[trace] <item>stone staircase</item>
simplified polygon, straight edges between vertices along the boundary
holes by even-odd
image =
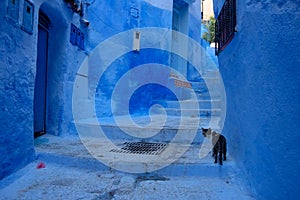
[[[170,82],[174,88],[173,88],[181,97],[179,101],[173,101],[157,100],[155,103],[160,105],[151,107],[149,116],[132,116],[124,115],[98,119],[93,116],[82,119],[76,121],[76,128],[69,131],[75,133],[79,132],[79,136],[81,140],[86,146],[95,147],[89,152],[103,161],[111,168],[125,171],[128,169],[138,172],[152,172],[152,169],[158,167],[155,173],[184,176],[201,176],[211,174],[227,175],[231,173],[233,168],[230,161],[220,172],[219,165],[215,165],[209,153],[211,147],[206,149],[204,155],[200,158],[200,150],[205,140],[201,133],[201,127],[206,126],[217,126],[220,119],[222,107],[222,99],[219,92],[220,86],[217,71],[207,71],[202,80],[195,82],[188,82],[181,80],[176,80],[173,78]],[[125,151],[122,146],[128,142],[132,142],[148,144],[148,143],[165,144],[169,147],[175,144],[175,148],[167,148],[158,155],[151,155],[140,153],[136,154]],[[181,155],[181,149],[186,149],[187,151]],[[47,154],[40,154],[46,156],[47,158]],[[139,160],[141,156],[143,159]]]
[[[174,84],[173,86],[177,93],[181,94],[181,100],[175,101],[155,100],[156,105],[151,108],[149,116],[117,116],[98,119],[94,116],[87,117],[76,121],[77,130],[73,126],[69,131],[77,135],[77,131],[82,132],[86,135],[93,136],[97,136],[100,131],[104,132],[107,138],[111,140],[138,141],[151,142],[170,142],[177,134],[177,142],[185,144],[191,142],[189,138],[194,137],[193,143],[201,143],[203,139],[201,132],[201,127],[206,126],[217,127],[220,120],[222,108],[222,99],[219,92],[220,82],[216,71],[207,71],[204,78],[200,81],[196,82],[187,82],[181,81],[178,83],[188,87],[178,87]],[[85,109],[81,112],[91,113],[89,109]],[[91,110],[93,107],[87,105]],[[90,103],[87,99],[86,104]],[[210,86],[208,91],[207,85]]]
[[[220,86],[220,81],[217,75],[217,71],[207,71],[204,78],[197,82],[188,82],[191,88],[187,87],[183,87],[179,88],[185,95],[181,100],[177,101],[172,101],[158,100],[154,103],[156,103],[164,106],[162,107],[155,107],[157,108],[151,111],[156,114],[164,114],[165,111],[169,116],[180,116],[182,115],[186,117],[210,117],[212,116],[219,117],[221,112],[221,98],[219,90]],[[209,90],[207,86],[208,85],[212,86]],[[192,97],[194,93],[194,99]],[[189,95],[185,94],[189,93]]]

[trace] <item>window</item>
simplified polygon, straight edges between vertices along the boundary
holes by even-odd
[[[77,27],[73,24],[71,24],[70,41],[72,43],[70,44],[77,45]]]
[[[217,19],[216,24],[216,29],[215,27],[216,33],[216,39],[215,37],[216,43],[216,55],[218,55],[221,51],[225,49],[225,48],[230,42],[233,39],[235,31],[236,23],[236,0],[225,0],[225,2]]]
[[[7,10],[7,14],[6,15],[8,19],[15,23],[18,23],[19,15],[19,0],[8,0]]]
[[[24,1],[23,18],[23,24],[21,28],[28,33],[31,34],[33,33],[34,14],[34,7],[33,3],[29,2],[31,1],[26,0]]]
[[[70,36],[70,40],[71,44],[76,45],[82,50],[84,50],[84,33],[78,28],[73,24],[71,24]]]

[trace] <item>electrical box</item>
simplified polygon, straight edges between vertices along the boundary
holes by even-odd
[[[7,11],[6,17],[16,23],[18,23],[19,15],[19,5],[20,1],[18,0],[8,0]]]
[[[133,50],[136,51],[140,51],[140,32],[138,31],[134,31],[133,34]]]
[[[24,1],[23,15],[23,19],[22,28],[21,26],[22,30],[23,30],[31,34],[33,33],[33,29],[34,15],[34,5],[30,2],[27,0]]]

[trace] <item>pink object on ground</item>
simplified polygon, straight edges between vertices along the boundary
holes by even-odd
[[[42,162],[40,162],[37,166],[36,168],[38,169],[45,168],[47,166]]]

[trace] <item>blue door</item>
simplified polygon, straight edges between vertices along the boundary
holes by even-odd
[[[39,25],[38,32],[38,42],[37,63],[36,76],[35,81],[34,102],[34,136],[37,137],[45,133],[46,119],[46,99],[47,77],[47,67],[48,37],[48,33],[47,29]]]

